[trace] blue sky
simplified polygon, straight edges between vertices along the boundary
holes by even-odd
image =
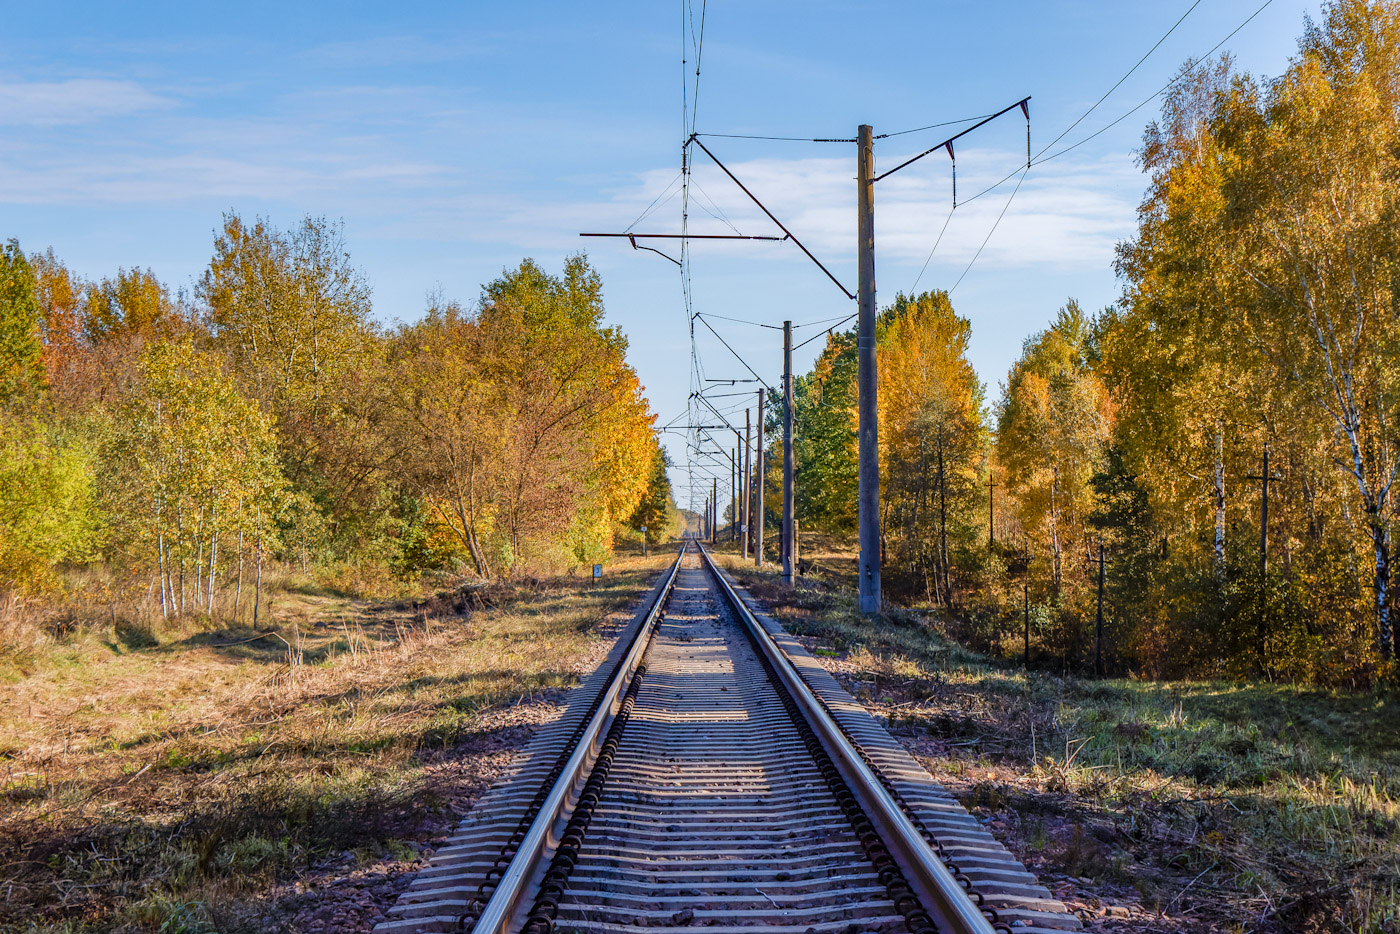
[[[148,266],[174,286],[189,285],[207,262],[220,214],[231,209],[288,226],[307,213],[343,220],[352,255],[373,286],[376,314],[385,324],[418,318],[430,289],[470,303],[486,282],[527,255],[556,270],[567,253],[585,247],[603,276],[609,319],[629,333],[632,359],[663,423],[686,408],[690,336],[675,266],[617,241],[580,241],[578,231],[624,229],[677,175],[682,138],[680,3],[206,4],[49,3],[10,6],[0,36],[0,234],[33,251],[50,247],[80,274],[98,278],[124,266]],[[1192,2],[717,2],[707,7],[696,128],[705,133],[850,137],[860,122],[885,133],[987,113],[1029,94],[1036,151],[1079,117],[1175,23]],[[992,398],[1021,345],[1072,295],[1092,310],[1117,298],[1112,246],[1131,233],[1144,182],[1132,158],[1155,101],[1075,150],[1032,170],[1007,207],[1014,182],[956,210],[918,288],[952,287],[955,307],[974,322],[972,358]],[[705,141],[847,284],[854,289],[854,146],[718,138]],[[694,248],[692,278],[695,310],[772,324],[843,316],[852,304],[790,244],[718,243]],[[949,160],[938,153],[877,187],[877,284],[882,302],[913,286],[950,208]],[[1258,8],[1262,0],[1202,0],[1172,35],[1060,145],[1077,142],[1122,115],[1163,85],[1186,58],[1202,55]],[[1315,3],[1275,0],[1223,47],[1256,75],[1280,74]],[[1025,122],[1013,113],[957,146],[958,190],[963,198],[1014,170],[1025,157]],[[772,231],[737,190],[701,159],[691,231],[727,231],[709,208],[747,234]],[[778,331],[716,321],[724,337],[772,382],[782,366]],[[941,140],[946,128],[878,142],[880,168]],[[747,375],[704,331],[699,348],[709,377]],[[637,229],[677,231],[681,199],[671,197]],[[968,264],[1004,206],[1007,212],[974,265]],[[797,355],[804,370],[822,343],[815,341]],[[685,447],[674,434],[667,444],[681,461]]]

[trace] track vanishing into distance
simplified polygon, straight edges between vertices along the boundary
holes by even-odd
[[[687,541],[600,668],[573,691],[565,715],[538,733],[503,780],[486,794],[406,891],[376,932],[473,931],[477,934],[584,932],[636,934],[655,928],[702,928],[711,934],[840,934],[1075,930],[1080,923],[999,844],[776,622],[762,614],[693,541]]]

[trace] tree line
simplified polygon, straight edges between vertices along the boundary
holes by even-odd
[[[1306,28],[1285,74],[1267,83],[1237,69],[1229,57],[1186,65],[1144,137],[1139,159],[1149,181],[1135,236],[1119,245],[1115,267],[1123,287],[1121,300],[1094,315],[1069,300],[1046,329],[1028,339],[990,407],[965,355],[971,327],[941,291],[898,297],[878,318],[883,541],[887,587],[945,610],[966,638],[1017,656],[1030,629],[1033,657],[1060,667],[1086,667],[1099,643],[1109,668],[1158,675],[1264,675],[1327,683],[1365,682],[1387,667],[1395,651],[1392,541],[1400,445],[1400,5],[1393,0],[1337,0]],[[795,380],[799,520],[804,528],[849,534],[855,523],[855,336],[835,333],[811,372]],[[1103,549],[1105,633],[1096,633],[1099,549]]]
[[[601,280],[582,255],[571,256],[557,276],[528,259],[488,284],[470,309],[432,294],[422,320],[388,329],[375,322],[369,286],[351,259],[339,225],[309,217],[287,231],[229,213],[216,233],[210,263],[189,289],[174,292],[147,269],[122,269],[110,278],[86,281],[49,252],[26,254],[13,239],[0,250],[0,592],[9,607],[71,589],[98,571],[109,587],[159,606],[161,613],[256,613],[265,565],[291,563],[306,571],[349,565],[365,580],[412,580],[429,571],[459,571],[478,579],[565,569],[609,555],[616,535],[646,526],[653,541],[668,534],[678,519],[651,413],[619,329],[605,325]]]

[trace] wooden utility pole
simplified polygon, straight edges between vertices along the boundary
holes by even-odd
[[[791,320],[783,322],[783,381],[784,403],[783,426],[783,495],[781,541],[781,557],[783,569],[783,583],[791,586],[794,581],[794,558],[793,554],[794,510],[793,400]]]
[[[1099,541],[1098,556],[1097,606],[1096,611],[1094,664],[1096,676],[1102,677],[1103,673],[1102,660],[1103,619],[1103,606],[1105,575],[1104,546],[1101,536]]]
[[[764,533],[765,515],[764,492],[764,432],[766,391],[760,388],[757,392],[758,398],[756,461],[757,471],[756,488],[756,513],[754,519],[754,557],[756,566],[761,567],[764,562]]]
[[[858,226],[858,317],[857,340],[858,363],[858,506],[859,563],[858,574],[859,610],[865,614],[877,613],[881,606],[881,582],[877,384],[874,256],[873,177],[874,173],[873,130],[869,124],[858,127],[857,187]]]

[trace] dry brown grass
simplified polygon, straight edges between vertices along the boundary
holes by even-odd
[[[464,603],[455,597],[386,602],[344,597],[291,579],[274,587],[268,603],[276,628],[218,627],[199,621],[167,626],[89,628],[39,639],[9,671],[10,682],[0,694],[0,893],[0,928],[190,931],[295,928],[295,911],[315,908],[291,883],[335,860],[385,860],[386,875],[410,865],[430,829],[465,808],[539,722],[557,715],[561,693],[606,652],[609,618],[616,620],[666,558],[619,560],[601,586],[565,579],[495,587]]]

